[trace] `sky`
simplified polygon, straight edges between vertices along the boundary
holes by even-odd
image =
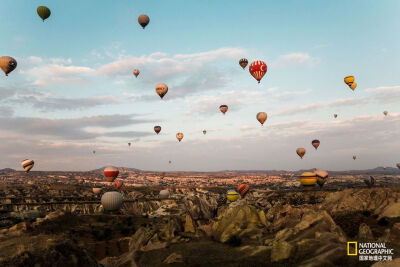
[[[18,67],[7,77],[0,74],[0,168],[21,169],[20,162],[25,159],[34,159],[34,170],[89,170],[109,165],[159,171],[277,170],[293,170],[315,168],[334,170],[365,169],[381,166],[394,167],[400,160],[400,74],[400,16],[400,2],[396,0],[312,1],[224,1],[177,1],[97,1],[54,1],[2,0],[0,22],[0,56],[12,56],[18,61]],[[237,64],[241,57],[250,61],[263,60],[269,67],[260,84],[249,74],[248,67],[244,70]],[[43,23],[35,10],[40,4],[51,8],[51,16]],[[154,91],[157,83],[166,83],[170,89],[162,101]],[[358,86],[354,92],[342,81],[346,75],[354,75]],[[140,13],[150,16],[150,24],[144,29],[136,22]],[[263,127],[256,119],[256,114],[262,111],[269,115]],[[303,146],[307,152],[303,159],[298,158],[295,150]],[[229,105],[229,111],[223,116],[219,110],[221,104]],[[312,139],[319,139],[321,144],[317,151],[311,145]],[[176,140],[176,132],[185,133],[181,143]],[[158,136],[152,129],[157,124],[163,128]],[[137,78],[131,74],[135,67],[141,71]]]

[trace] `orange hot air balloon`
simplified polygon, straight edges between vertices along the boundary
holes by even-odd
[[[319,140],[314,140],[313,139],[312,144],[317,151],[318,146],[319,148],[320,142]]]
[[[358,83],[354,82],[349,86],[351,90],[352,88],[353,92],[356,88],[357,86],[357,84]]]
[[[207,132],[206,130],[203,130],[203,131],[204,136]]]
[[[162,100],[163,98],[167,93],[168,91],[168,86],[164,83],[160,83],[156,85],[155,89],[157,94],[159,95]]]
[[[118,176],[119,174],[119,170],[116,168],[112,166],[111,166],[104,168],[104,175],[107,179],[109,182],[113,182]]]
[[[265,62],[261,61],[255,61],[250,64],[249,69],[250,74],[260,83],[261,80],[266,73],[267,71],[267,66]]]
[[[137,76],[141,73],[140,72],[138,69],[134,69],[133,71],[133,75],[134,73],[135,77],[139,77]]]
[[[17,62],[14,58],[7,56],[4,56],[0,57],[0,67],[4,72],[7,77],[10,72],[12,72],[17,66]]]
[[[118,189],[122,187],[123,183],[123,181],[121,180],[116,180],[114,183],[115,188]]]
[[[183,133],[177,133],[176,135],[176,139],[177,138],[180,143],[181,141],[182,140],[184,136]]]
[[[149,23],[150,22],[150,18],[145,14],[141,14],[138,18],[138,22],[142,27],[144,30],[145,28]]]
[[[96,186],[92,188],[93,193],[97,195],[101,192],[102,188],[98,186]]]
[[[257,120],[261,123],[262,127],[264,123],[267,119],[267,113],[263,112],[259,112],[259,114],[258,112],[256,116]]]
[[[225,114],[228,110],[228,106],[226,105],[221,105],[219,108],[221,112],[225,115]]]
[[[249,186],[246,184],[241,184],[239,185],[238,186],[238,192],[242,198],[244,198],[248,192],[249,190]]]
[[[21,165],[27,173],[32,169],[34,165],[34,161],[32,160],[26,159],[22,161]]]
[[[306,152],[307,151],[303,148],[298,148],[297,147],[296,152],[299,156],[301,159],[302,159]]]
[[[388,115],[388,111],[384,111],[383,113],[386,117]]]
[[[154,130],[157,135],[159,134],[161,130],[161,126],[154,126]]]
[[[354,76],[350,75],[351,76],[347,76],[344,78],[344,82],[349,86],[350,86],[354,83],[355,79]]]

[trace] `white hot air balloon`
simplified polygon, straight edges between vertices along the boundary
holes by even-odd
[[[104,210],[109,211],[115,211],[120,209],[123,203],[123,199],[122,195],[118,192],[114,191],[110,191],[112,192],[107,192],[102,195],[101,199],[101,203],[103,206]]]

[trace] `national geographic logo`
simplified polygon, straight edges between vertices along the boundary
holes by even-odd
[[[385,243],[359,243],[356,241],[347,242],[347,256],[359,256],[359,261],[391,261],[394,253],[394,249],[387,248]]]

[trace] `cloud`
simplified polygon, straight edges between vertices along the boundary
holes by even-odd
[[[316,65],[320,62],[320,59],[315,57],[310,56],[308,53],[302,53],[296,52],[298,53],[291,53],[280,56],[276,61],[272,62],[272,66],[279,68],[293,66],[301,66],[312,67]]]
[[[397,86],[382,86],[375,88],[369,88],[365,89],[365,91],[371,94],[372,98],[380,102],[381,103],[391,103],[398,102],[400,99],[400,85],[395,85]]]

